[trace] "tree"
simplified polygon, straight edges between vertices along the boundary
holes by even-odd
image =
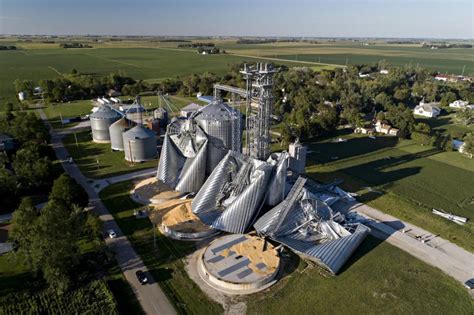
[[[38,220],[38,232],[33,240],[33,253],[32,258],[34,262],[41,270],[45,279],[48,283],[50,287],[59,293],[63,293],[71,286],[71,271],[78,263],[80,256],[80,252],[77,243],[78,238],[81,236],[84,224],[84,216],[82,210],[75,206],[69,207],[63,202],[55,200],[50,200],[46,206],[42,209],[41,215]]]
[[[457,112],[456,116],[463,124],[467,125],[471,124],[474,120],[474,110],[472,110],[468,108],[463,108]]]
[[[49,196],[49,200],[53,200],[60,201],[64,202],[66,205],[71,206],[75,204],[81,207],[87,206],[88,202],[88,196],[84,189],[73,179],[67,174],[64,173],[56,179],[53,184],[51,192]]]
[[[472,160],[474,153],[474,133],[468,133],[464,138],[463,153],[467,154]]]
[[[13,168],[15,173],[22,188],[28,190],[34,188],[38,188],[45,185],[49,182],[51,176],[52,166],[50,160],[46,157],[41,155],[39,145],[33,142],[30,142],[24,145],[22,149],[18,150],[13,160]]]
[[[432,144],[432,139],[430,135],[422,132],[421,132],[416,131],[411,133],[411,138],[423,146]]]
[[[450,91],[450,92],[443,93],[441,96],[440,105],[442,107],[448,107],[450,103],[454,102],[457,98],[456,94]]]
[[[32,259],[32,252],[34,244],[34,238],[37,232],[36,223],[38,216],[38,212],[34,206],[32,199],[29,197],[24,197],[19,206],[13,214],[12,227],[9,237],[17,246],[17,254],[25,259],[26,262],[34,269],[37,267]]]

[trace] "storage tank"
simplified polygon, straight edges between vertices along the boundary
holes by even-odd
[[[133,121],[138,124],[141,123],[142,117],[145,112],[145,110],[143,106],[140,104],[139,103],[132,105],[126,112],[126,116],[129,120]]]
[[[122,118],[113,123],[109,128],[111,147],[112,150],[121,151],[125,150],[124,149],[123,142],[123,132],[124,132],[128,129],[136,125],[133,121],[130,120],[125,117],[122,117]]]
[[[157,155],[157,147],[156,134],[152,131],[146,128],[141,125],[138,125],[133,128],[123,133],[123,144],[125,156],[125,160],[132,162],[141,162],[150,160],[154,159]]]
[[[108,106],[102,104],[95,112],[90,115],[90,119],[93,141],[99,143],[109,143],[110,141],[109,127],[115,122],[120,119],[122,115]]]
[[[160,120],[157,119],[147,120],[147,128],[151,130],[156,133],[156,136],[159,137],[160,133],[160,124],[161,126]]]
[[[240,111],[237,110],[220,101],[215,101],[196,112],[193,118],[204,131],[208,137],[209,141],[209,150],[206,170],[209,175],[227,153],[230,150],[241,152],[242,132],[242,119]]]
[[[168,119],[169,119],[167,110],[165,108],[160,107],[156,109],[155,109],[153,114],[155,119],[158,119],[163,127],[167,125],[168,123]]]

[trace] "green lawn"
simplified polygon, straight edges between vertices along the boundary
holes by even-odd
[[[17,102],[13,84],[16,79],[27,80],[53,79],[61,76],[65,73],[70,73],[73,68],[83,73],[89,73],[95,75],[107,75],[113,72],[129,76],[135,79],[150,80],[156,81],[171,77],[195,73],[212,72],[221,75],[226,73],[230,64],[246,61],[257,61],[258,59],[221,54],[217,55],[201,55],[192,50],[185,50],[154,48],[124,48],[113,47],[109,48],[103,48],[68,50],[62,49],[26,49],[15,51],[0,51],[0,101],[1,107],[8,101]],[[287,65],[299,65],[288,61]],[[139,42],[136,46],[140,46]]]
[[[43,108],[43,110],[53,128],[57,129],[64,128],[73,127],[74,123],[62,125],[61,120],[61,116],[63,119],[70,118],[90,114],[92,107],[91,100],[81,100],[79,101],[75,101],[68,103],[63,103],[53,104]]]
[[[440,271],[414,258],[407,253],[389,244],[369,236],[360,246],[339,275],[334,277],[320,274],[317,269],[304,270],[306,264],[300,260],[299,267],[274,287],[269,290],[253,295],[247,299],[247,314],[408,314],[471,314],[474,306],[473,301],[462,285]]]
[[[147,162],[130,164],[129,162],[125,161],[123,152],[113,152],[110,147],[110,144],[100,144],[92,142],[91,132],[88,130],[67,135],[63,140],[63,142],[74,161],[79,167],[81,171],[86,177],[93,178],[105,178],[119,175],[153,167],[157,167],[157,160],[153,160]],[[75,135],[77,137],[78,145],[76,147]],[[99,164],[96,163],[98,159]]]
[[[107,208],[113,215],[123,233],[128,237],[137,253],[140,255],[150,272],[176,307],[180,314],[218,314],[222,313],[222,308],[216,303],[208,299],[188,276],[184,268],[184,257],[188,254],[195,250],[193,243],[173,241],[163,236],[157,230],[157,249],[153,245],[153,228],[151,222],[147,219],[136,219],[133,213],[134,209],[140,208],[141,206],[132,201],[129,196],[129,191],[131,188],[131,182],[124,182],[107,187],[101,192],[100,196]]]
[[[345,180],[341,187],[351,192],[356,192],[360,194],[359,200],[390,214],[424,228],[469,250],[474,252],[474,244],[471,239],[474,232],[473,216],[474,210],[474,191],[472,187],[474,175],[474,161],[456,152],[443,152],[431,147],[422,147],[410,140],[403,140],[398,142],[396,138],[386,137],[377,137],[376,141],[369,138],[348,135],[349,141],[338,143],[327,141],[321,141],[309,144],[308,162],[306,171],[309,176],[323,182],[328,182],[337,178]],[[460,226],[430,213],[433,207],[472,219],[466,225]],[[384,193],[383,194],[371,193],[363,188],[369,186]]]

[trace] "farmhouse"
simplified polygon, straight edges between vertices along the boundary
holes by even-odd
[[[470,102],[461,100],[457,100],[449,104],[449,107],[459,109],[463,109],[467,108],[470,109],[474,109],[474,104],[470,104],[468,103]]]
[[[383,70],[380,70],[380,74],[384,74],[385,75],[389,74],[389,71],[385,69],[381,69]]]
[[[398,136],[399,134],[399,129],[393,127],[385,121],[382,121],[378,120],[375,125],[375,131],[379,133],[382,133],[387,135]]]
[[[429,103],[424,103],[424,101],[422,101],[415,107],[414,112],[414,114],[430,118],[437,117],[440,113],[441,109],[437,106],[440,104],[435,102]]]
[[[355,128],[354,133],[361,134],[363,134],[372,135],[375,131],[374,127],[371,125],[365,125],[367,126],[359,127]]]

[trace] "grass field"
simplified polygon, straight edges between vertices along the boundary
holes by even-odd
[[[407,253],[389,244],[369,236],[361,245],[347,264],[342,273],[335,277],[321,275],[317,269],[312,268],[305,270],[306,264],[301,260],[298,268],[274,287],[267,291],[253,295],[248,300],[247,314],[466,314],[471,314],[474,306],[473,301],[469,295],[460,284],[437,269],[426,264],[414,258]]]
[[[193,50],[183,50],[164,48],[106,48],[67,50],[61,49],[46,49],[40,48],[14,51],[0,51],[0,105],[3,106],[6,101],[16,102],[13,83],[17,79],[38,81],[42,79],[52,79],[60,76],[64,73],[70,73],[73,68],[83,73],[88,73],[96,75],[106,75],[113,72],[139,79],[158,81],[162,79],[186,74],[210,72],[218,74],[223,74],[227,71],[230,64],[250,60],[255,61],[255,59],[229,55],[199,55]],[[294,66],[294,62],[282,62]]]
[[[351,192],[356,192],[360,194],[359,200],[390,214],[424,228],[469,250],[474,251],[472,240],[474,226],[472,222],[474,210],[474,192],[472,188],[474,173],[474,161],[456,152],[444,152],[432,147],[423,147],[410,140],[403,140],[398,142],[396,138],[386,137],[378,137],[376,141],[367,137],[347,136],[348,142],[334,143],[327,140],[309,144],[307,171],[309,176],[326,183],[337,178],[345,180],[341,187]],[[430,213],[433,207],[472,219],[466,225],[460,226]],[[363,188],[369,186],[383,194],[372,193]]]
[[[336,314],[352,312],[360,313],[439,313],[468,314],[473,306],[472,301],[461,285],[435,268],[429,266],[397,248],[370,237],[361,245],[339,276],[331,277],[320,273],[317,268],[309,268],[305,270],[306,264],[294,255],[288,267],[290,274],[275,286],[265,292],[240,298],[248,304],[247,314],[316,314]],[[193,246],[185,242],[176,242],[159,235],[157,251],[153,247],[151,223],[145,219],[134,219],[133,210],[140,207],[129,198],[130,183],[120,183],[107,187],[101,194],[101,198],[133,245],[155,277],[174,303],[186,307],[180,311],[192,314],[213,314],[222,313],[220,307],[207,299],[196,285],[188,278],[181,258],[193,251]]]
[[[153,160],[147,162],[130,164],[129,162],[125,161],[123,152],[113,152],[110,147],[110,144],[100,144],[92,142],[91,132],[88,130],[67,135],[63,140],[64,143],[70,155],[78,166],[83,174],[87,177],[96,179],[110,177],[119,175],[148,168],[157,167],[157,160]],[[78,145],[76,147],[75,136],[77,137]],[[99,162],[99,167],[97,164],[97,159]]]
[[[434,50],[423,48],[419,45],[389,45],[379,44],[364,46],[359,43],[339,43],[326,43],[309,45],[304,43],[293,43],[243,45],[229,44],[222,46],[230,52],[241,55],[248,55],[274,58],[299,62],[310,62],[341,65],[352,64],[372,64],[382,60],[386,60],[390,66],[402,66],[410,64],[414,66],[418,65],[433,70],[450,73],[461,74],[465,65],[464,75],[474,75],[474,49],[461,48],[457,49],[446,49]]]
[[[184,265],[183,258],[195,249],[192,243],[173,241],[158,233],[157,238],[157,248],[153,248],[153,228],[151,222],[147,219],[136,219],[132,210],[142,207],[130,199],[129,194],[131,187],[131,182],[124,182],[107,187],[101,192],[100,196],[107,208],[113,215],[121,230],[128,238],[131,242],[134,248],[141,257],[153,277],[160,285],[166,294],[175,305],[179,313],[186,314],[218,314],[222,313],[222,308],[217,304],[209,300],[200,290],[195,283],[191,281],[184,269]]]

